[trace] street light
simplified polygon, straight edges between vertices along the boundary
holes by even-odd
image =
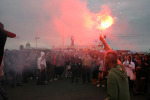
[[[40,38],[36,36],[35,38],[36,42],[36,53],[37,51],[37,40]]]

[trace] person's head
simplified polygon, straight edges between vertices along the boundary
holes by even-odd
[[[4,29],[4,25],[0,22],[0,29]]]
[[[106,71],[106,67],[102,67],[102,71],[105,72]]]
[[[130,63],[131,59],[131,56],[128,56],[128,60]]]
[[[5,54],[6,54],[10,51],[8,49],[5,49]]]
[[[105,55],[104,60],[105,67],[109,67],[110,68],[118,66],[117,65],[117,53],[115,51],[111,50],[109,51],[107,51]]]
[[[146,61],[148,61],[148,56],[146,54],[144,57],[145,62]]]
[[[135,59],[137,60],[139,56],[139,54],[137,53],[135,53]]]
[[[45,58],[45,53],[43,52],[41,52],[41,57],[44,58]]]
[[[137,60],[138,65],[141,65],[142,64],[142,60],[141,57],[138,57]]]
[[[124,61],[127,61],[127,57],[128,58],[126,54],[124,57]]]

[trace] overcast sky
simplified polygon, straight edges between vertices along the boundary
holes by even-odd
[[[35,46],[35,37],[37,36],[39,37],[38,44],[39,47],[49,48],[52,46],[62,45],[62,38],[64,35],[64,43],[69,45],[71,36],[75,36],[75,44],[78,45],[90,44],[95,43],[92,41],[98,40],[100,31],[93,28],[94,24],[92,20],[91,20],[93,15],[101,13],[103,9],[103,6],[107,6],[111,9],[111,14],[115,20],[115,23],[109,28],[102,32],[108,37],[106,39],[110,45],[114,49],[125,49],[143,51],[149,51],[150,47],[150,18],[149,20],[150,13],[149,8],[150,10],[150,0],[0,0],[0,21],[5,25],[5,29],[15,33],[20,37],[16,39],[8,39],[5,48],[12,49],[18,49],[19,44],[25,45],[29,41],[34,48]]]

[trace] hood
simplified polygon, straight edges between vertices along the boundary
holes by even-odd
[[[123,78],[121,79],[125,79],[127,76],[127,74],[125,68],[121,65],[117,65],[117,67],[116,68],[112,68],[112,72],[113,71],[121,77]]]
[[[45,53],[43,52],[41,52],[41,57],[45,55]]]

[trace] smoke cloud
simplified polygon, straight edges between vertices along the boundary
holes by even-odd
[[[110,9],[106,6],[105,5],[101,6],[98,7],[101,8],[101,12],[100,10],[99,13],[94,13],[90,11],[87,7],[87,3],[86,1],[72,0],[60,0],[62,1],[50,0],[52,1],[47,0],[43,5],[44,11],[48,14],[49,18],[45,19],[45,16],[41,17],[41,23],[42,23],[41,27],[37,29],[38,36],[44,39],[41,41],[45,41],[45,43],[49,43],[51,45],[62,45],[63,37],[64,39],[64,44],[70,44],[71,35],[72,36],[73,36],[75,40],[75,44],[78,45],[86,45],[93,44],[93,41],[99,38],[99,36],[100,30],[96,29],[97,22],[96,19],[97,15],[102,15],[108,13],[106,14],[111,14],[111,13]]]

